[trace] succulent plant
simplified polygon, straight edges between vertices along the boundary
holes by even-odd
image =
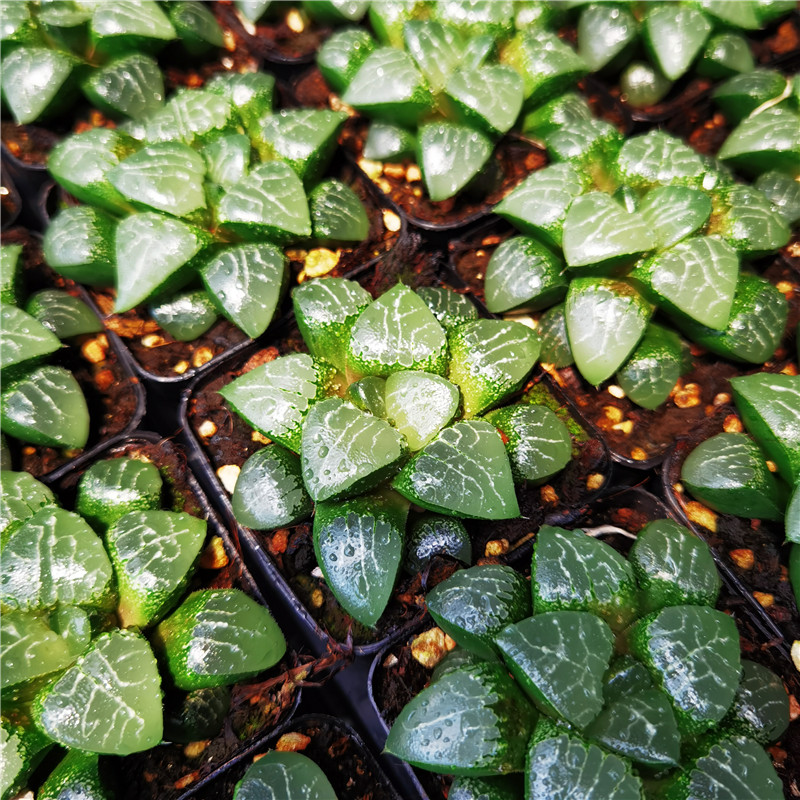
[[[301,796],[310,800],[336,800],[336,794],[324,773],[316,763],[302,753],[273,750],[265,754],[250,766],[234,791],[234,800],[290,800],[295,797]]]
[[[374,300],[356,282],[335,278],[305,282],[292,292],[297,323],[310,352],[284,355],[247,371],[220,391],[232,409],[272,443],[251,456],[242,468],[231,500],[238,522],[260,529],[278,528],[307,518],[315,502],[314,544],[318,562],[333,593],[348,612],[363,624],[374,626],[387,604],[404,555],[406,522],[410,503],[434,513],[414,521],[411,557],[417,563],[436,546],[462,559],[468,551],[463,526],[446,518],[509,519],[519,515],[514,483],[541,482],[563,468],[572,457],[572,441],[563,423],[547,408],[522,403],[508,404],[536,364],[539,346],[537,333],[519,323],[477,318],[477,308],[465,297],[445,288],[411,289],[401,283]]]
[[[457,572],[426,596],[431,616],[458,644],[433,672],[430,684],[407,704],[391,727],[386,750],[424,769],[457,775],[452,791],[470,798],[471,781],[489,797],[520,796],[506,773],[523,773],[527,797],[551,800],[579,796],[588,800],[638,798],[657,785],[669,798],[697,797],[700,785],[708,795],[781,798],[781,783],[763,746],[780,737],[788,725],[788,697],[780,679],[764,666],[740,659],[738,634],[732,618],[714,608],[721,583],[708,546],[677,523],[661,519],[643,527],[628,557],[582,531],[543,526],[537,534],[529,589],[523,576],[506,567],[484,565]]]
[[[57,742],[70,751],[45,784],[41,796],[57,796],[62,784],[101,788],[96,753],[124,755],[156,746],[164,734],[162,688],[174,686],[188,692],[228,685],[269,668],[282,657],[287,643],[268,610],[237,588],[205,589],[182,598],[206,540],[206,521],[186,513],[161,509],[162,476],[154,464],[123,457],[93,463],[79,481],[77,506],[86,516],[62,508],[52,491],[26,473],[2,472],[2,564],[0,586],[3,718],[4,799],[23,784],[38,759]],[[216,736],[228,707],[224,703],[214,730],[205,729],[207,736]],[[25,720],[19,728],[6,723],[6,719]],[[161,653],[164,665],[160,670],[155,652]]]
[[[66,190],[86,204],[65,209],[53,219],[45,234],[44,251],[49,264],[61,274],[90,285],[116,287],[114,309],[118,314],[147,303],[154,319],[177,341],[193,340],[211,327],[220,313],[253,339],[263,333],[276,313],[287,282],[286,259],[280,246],[308,240],[334,246],[365,239],[370,224],[358,194],[339,179],[320,181],[335,148],[337,135],[346,115],[329,111],[297,110],[272,112],[273,77],[263,73],[221,73],[212,78],[203,89],[179,91],[163,106],[125,129],[94,129],[68,137],[55,148],[49,159],[49,171]]]

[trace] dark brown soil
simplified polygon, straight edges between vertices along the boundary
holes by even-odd
[[[58,141],[59,137],[49,129],[42,128],[31,125],[19,125],[10,121],[4,120],[0,125],[2,133],[2,141],[9,153],[25,164],[36,166],[44,166],[50,151]]]
[[[91,423],[89,440],[84,450],[66,450],[20,443],[10,439],[14,468],[24,470],[38,477],[49,473],[102,442],[133,427],[143,411],[143,392],[138,380],[122,360],[105,333],[80,336],[49,358],[48,363],[60,365],[70,370],[82,388],[89,408]],[[23,229],[17,228],[3,234],[3,244],[24,244],[24,296],[44,288],[59,288],[79,297],[85,297],[81,288],[76,284],[59,276],[43,263],[39,239]]]

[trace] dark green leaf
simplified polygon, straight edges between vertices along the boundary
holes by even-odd
[[[780,739],[787,729],[790,720],[789,699],[782,680],[768,668],[750,660],[742,659],[742,675],[733,704],[722,724],[729,729],[756,740],[766,746]]]
[[[50,489],[27,472],[15,472],[4,469],[0,473],[0,534],[13,522],[26,520],[40,509],[50,505],[57,505],[54,495]]]
[[[574,363],[567,332],[565,312],[565,304],[562,303],[550,309],[540,317],[538,329],[541,340],[541,351],[540,358],[543,364],[551,364],[557,368],[567,367]]]
[[[335,179],[330,179],[319,184],[309,195],[309,201],[313,238],[321,242],[361,242],[366,239],[369,231],[369,220],[365,207],[356,193],[344,183]]]
[[[30,296],[25,309],[44,326],[52,331],[61,340],[84,334],[93,333],[103,330],[103,325],[93,310],[80,298],[58,289],[43,289]]]
[[[50,774],[37,793],[38,800],[62,800],[68,797],[79,797],[83,800],[114,800],[114,795],[105,784],[99,771],[99,755],[71,749]]]
[[[655,242],[657,247],[661,249],[670,247],[703,227],[708,220],[712,209],[711,199],[700,190],[674,185],[669,185],[649,190],[637,209],[650,229],[655,231]]]
[[[710,37],[707,42],[701,59],[696,66],[698,74],[717,80],[727,78],[738,73],[749,73],[754,69],[755,63],[747,38],[740,34],[729,31],[724,31]]]
[[[61,343],[55,333],[38,319],[25,311],[12,305],[0,304],[0,328],[2,332],[0,352],[0,370],[28,362],[35,363],[44,357],[60,349]]]
[[[178,697],[166,698],[164,712],[164,739],[171,742],[187,744],[215,737],[220,733],[230,709],[231,701],[231,693],[228,687],[212,687],[214,688],[198,689]]]
[[[606,704],[610,704],[622,698],[627,697],[642,691],[652,688],[653,682],[649,672],[642,663],[628,654],[614,657],[604,678],[604,696]]]
[[[413,575],[424,570],[435,556],[444,556],[456,559],[467,566],[472,560],[472,549],[470,536],[463,523],[459,519],[429,513],[425,513],[416,518],[412,524],[409,532],[405,558],[403,565],[406,572]]]
[[[265,754],[249,767],[244,776],[235,787],[234,800],[294,800],[299,797],[305,800],[336,800],[336,795],[329,781],[321,769],[308,757],[298,752],[286,752],[275,750]]]
[[[334,91],[341,93],[352,80],[366,59],[375,48],[376,44],[369,32],[362,28],[345,28],[334,32],[322,45],[317,54],[317,65],[324,78]]]
[[[668,79],[675,80],[683,75],[700,52],[712,28],[710,21],[702,12],[695,8],[670,4],[651,6],[645,15],[643,25],[643,38],[653,60]]]
[[[592,72],[596,72],[610,63],[637,37],[638,29],[636,20],[628,10],[615,4],[590,4],[582,11],[578,24],[578,52]]]
[[[510,776],[487,777],[470,777],[466,776],[456,778],[451,785],[448,794],[448,800],[518,800],[522,795],[521,776]]]
[[[375,376],[367,376],[349,385],[344,397],[360,409],[381,418],[386,418],[385,394],[386,379]]]
[[[123,116],[139,120],[160,109],[164,103],[165,93],[163,76],[156,60],[142,53],[135,53],[115,60],[100,69],[92,72],[81,86],[91,103],[107,113],[115,117]]]
[[[23,263],[20,259],[23,249],[23,245],[1,245],[0,250],[0,304],[19,305],[23,299],[22,270]]]
[[[191,341],[197,338],[211,328],[217,320],[218,316],[217,310],[207,293],[203,290],[195,290],[176,295],[165,301],[149,307],[148,311],[155,321],[171,336],[177,341]]]
[[[464,323],[478,319],[478,312],[476,306],[466,295],[458,293],[445,287],[423,287],[417,290],[417,294],[429,308],[440,324],[448,331]]]

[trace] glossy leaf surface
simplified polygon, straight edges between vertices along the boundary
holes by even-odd
[[[675,80],[683,75],[702,48],[712,28],[711,23],[703,13],[696,8],[681,6],[666,5],[651,8],[645,16],[643,26],[644,40],[657,64],[665,76],[671,80]]]
[[[565,304],[561,303],[549,309],[540,317],[538,330],[541,340],[541,353],[540,357],[543,364],[551,364],[558,369],[574,364],[567,331],[565,311]]]
[[[40,677],[64,668],[74,660],[66,642],[49,628],[41,618],[33,615],[16,611],[3,613],[3,624],[0,630],[0,686],[4,692],[9,688]]]
[[[425,513],[416,517],[409,530],[407,548],[403,566],[406,572],[412,575],[422,571],[430,563],[434,556],[447,556],[455,559],[466,565],[472,562],[472,548],[470,536],[463,523],[455,518],[429,513]]]
[[[474,125],[495,136],[504,134],[512,128],[520,113],[523,101],[523,86],[521,77],[510,67],[503,65],[491,65],[473,69],[460,69],[454,72],[447,81],[446,94],[458,110],[459,115],[465,123]]]
[[[406,48],[429,83],[433,92],[441,92],[448,80],[459,64],[464,48],[464,41],[456,28],[435,20],[409,20],[403,27]]]
[[[179,141],[191,146],[204,143],[220,135],[235,132],[235,114],[231,103],[225,98],[209,90],[184,88],[177,91],[163,108],[145,119],[144,138],[148,143]]]
[[[41,323],[37,318],[17,307],[9,304],[1,304],[0,309],[0,325],[2,329],[2,346],[0,350],[0,368],[4,369],[27,362],[34,362],[60,349],[61,343],[53,331]]]
[[[95,71],[84,81],[82,88],[94,105],[115,117],[123,116],[135,119],[141,119],[161,108],[164,104],[165,92],[163,75],[156,60],[149,56],[141,53],[135,53],[112,61],[103,67]]]
[[[654,231],[656,246],[661,249],[670,247],[703,227],[708,220],[712,209],[711,201],[707,195],[699,190],[677,185],[654,187],[645,195],[637,209],[650,229]]]
[[[236,786],[233,796],[235,800],[294,800],[298,798],[305,800],[336,800],[336,795],[329,781],[319,766],[307,756],[299,752],[284,752],[275,750],[265,754],[250,766],[243,777]]]
[[[578,53],[583,59],[591,71],[595,72],[603,68],[625,49],[636,37],[638,33],[636,21],[626,8],[601,4],[592,4],[584,9],[579,19],[577,32],[578,38]]]
[[[772,108],[760,114],[746,119],[727,137],[719,152],[719,158],[747,174],[752,175],[774,169],[793,175],[800,173],[800,136],[798,123],[800,117],[788,109]]]
[[[97,754],[86,753],[79,750],[71,750],[59,763],[41,786],[37,795],[40,800],[60,800],[65,797],[74,796],[87,800],[113,800],[113,796],[105,784],[99,770],[99,758]]]
[[[317,65],[324,78],[334,91],[341,93],[351,81],[363,63],[376,46],[374,40],[367,30],[360,28],[352,28],[348,27],[335,31],[322,45],[317,52]]]
[[[148,311],[155,321],[176,341],[191,341],[196,339],[211,328],[218,319],[217,309],[209,297],[207,291],[201,290],[183,292],[173,296],[169,299],[154,305],[149,306]]]
[[[429,308],[439,323],[448,332],[455,327],[478,318],[478,311],[473,302],[466,296],[445,287],[423,287],[417,290],[417,294]]]
[[[647,188],[659,185],[669,185],[673,184],[695,186],[701,183],[704,170],[702,159],[694,150],[677,138],[657,129],[648,133],[627,139],[621,149],[618,157],[617,166],[621,180],[628,185],[635,188]]]
[[[0,474],[0,533],[6,529],[12,522],[26,520],[40,509],[50,505],[58,505],[50,488],[36,479],[28,472],[15,472],[8,470],[3,470]]]
[[[742,675],[733,704],[723,723],[730,729],[755,740],[766,746],[781,738],[789,724],[789,699],[781,679],[772,671],[763,665],[746,659],[742,659]]]
[[[369,231],[369,219],[365,208],[357,194],[347,184],[335,179],[321,182],[309,195],[309,204],[314,238],[321,241],[344,242],[360,242],[366,239]]]
[[[94,333],[103,330],[102,322],[83,300],[62,290],[54,289],[43,289],[30,296],[26,305],[26,311],[62,340],[83,334]]]
[[[38,119],[65,89],[65,84],[78,60],[66,53],[42,47],[21,47],[4,57],[3,72],[0,82],[3,97],[14,118],[18,124],[28,124]]]
[[[752,187],[741,185],[734,185],[723,191],[722,196],[726,208],[721,217],[715,221],[721,235],[745,257],[755,257],[777,250],[788,243],[791,235],[789,227],[780,214],[761,191]]]

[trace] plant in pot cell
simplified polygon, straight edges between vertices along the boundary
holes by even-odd
[[[310,241],[329,246],[363,241],[371,225],[360,198],[349,186],[336,179],[320,181],[336,146],[336,138],[345,114],[305,109],[272,113],[273,77],[263,73],[223,73],[214,77],[202,90],[185,90],[172,97],[164,107],[127,130],[95,129],[71,136],[55,148],[49,160],[50,171],[63,188],[88,205],[67,208],[54,218],[45,235],[45,254],[52,268],[66,276],[98,287],[115,286],[114,298],[95,294],[106,312],[121,315],[147,303],[150,315],[175,341],[193,341],[211,328],[220,314],[252,339],[264,332],[277,311],[287,281],[286,259],[280,246]]]
[[[207,521],[182,511],[163,510],[164,478],[154,463],[124,456],[96,461],[79,479],[74,513],[64,509],[50,489],[26,473],[2,472],[2,568],[0,572],[2,631],[0,638],[3,701],[2,744],[5,768],[0,793],[5,800],[24,784],[33,768],[55,743],[69,750],[37,797],[58,797],[66,784],[92,798],[108,798],[98,768],[98,754],[125,755],[153,748],[164,740],[183,742],[214,738],[223,726],[231,701],[230,685],[253,676],[278,663],[287,648],[283,636],[267,609],[239,588],[201,588],[186,595],[197,564],[206,578],[209,563],[227,564],[212,554],[226,551],[221,539],[207,536]],[[176,494],[175,503],[188,502]]]
[[[435,540],[457,558],[468,552],[469,540],[457,517],[495,520],[516,518],[519,514],[514,482],[541,481],[563,469],[572,456],[572,441],[564,424],[548,408],[522,403],[504,405],[524,383],[536,361],[539,347],[536,332],[518,323],[479,319],[470,299],[444,288],[423,288],[417,293],[400,283],[374,301],[358,284],[340,279],[323,279],[303,284],[292,292],[296,319],[310,354],[294,352],[257,365],[220,390],[232,409],[272,443],[254,453],[243,466],[233,489],[232,508],[238,522],[260,531],[284,527],[308,518],[316,503],[313,534],[315,553],[328,585],[343,607],[359,622],[373,627],[385,609],[404,556],[407,518],[410,503],[433,513],[415,521],[410,539],[414,556],[421,558]]]
[[[530,582],[506,566],[484,565],[457,572],[427,595],[431,617],[458,645],[435,669],[430,684],[401,711],[388,737],[386,750],[424,769],[456,775],[449,797],[520,797],[523,781],[526,797],[544,800],[579,797],[589,800],[650,797],[677,798],[701,797],[781,798],[781,783],[763,746],[780,737],[789,723],[789,699],[780,679],[766,668],[740,658],[738,633],[732,618],[713,608],[721,584],[708,546],[673,521],[650,522],[638,536],[628,558],[581,531],[543,526],[537,535]]]

